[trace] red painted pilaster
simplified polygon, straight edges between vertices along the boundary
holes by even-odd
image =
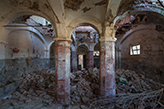
[[[77,70],[77,52],[76,51],[72,51],[72,60],[71,58],[72,62],[72,66],[71,64],[72,70],[74,72],[78,71]]]
[[[55,40],[55,67],[56,83],[56,96],[58,103],[60,103],[64,105],[69,105],[70,101],[70,76],[69,78],[70,72],[70,40]]]
[[[88,59],[88,67],[90,68],[94,68],[94,60],[93,51],[89,51],[88,54],[89,58]]]
[[[115,42],[109,41],[100,41],[100,95],[103,96],[108,96],[115,95]]]

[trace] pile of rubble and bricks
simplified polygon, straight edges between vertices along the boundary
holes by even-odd
[[[99,93],[99,70],[95,68],[92,72],[92,70],[84,71],[78,71],[74,73],[71,73],[71,77],[70,75],[71,81],[71,92],[70,90],[71,96],[71,104],[78,103],[82,103],[89,104],[92,99],[97,97]]]
[[[89,109],[87,108],[95,108],[100,109],[98,108],[121,109],[132,109],[136,108],[137,109],[154,108],[159,109],[156,107],[164,107],[163,102],[163,89],[164,85],[161,84],[154,81],[150,79],[144,78],[146,77],[142,74],[137,74],[137,73],[133,71],[120,69],[116,70],[116,93],[117,93],[115,97],[102,97],[98,96],[99,94],[99,70],[96,68],[85,71],[79,71],[72,73],[70,73],[70,81],[71,79],[70,85],[71,85],[70,89],[71,106],[76,106],[77,105],[79,106],[75,108]],[[27,108],[40,109],[44,108],[50,109],[56,107],[57,105],[55,98],[55,76],[54,71],[51,71],[47,69],[45,70],[39,71],[26,74],[23,74],[21,78],[16,78],[21,81],[22,81],[22,83],[19,87],[17,91],[13,93],[5,99],[4,100],[0,100],[0,104],[1,108],[6,109],[7,105],[9,105],[14,109],[20,108],[26,109]],[[4,101],[8,99],[8,103]],[[27,104],[25,108],[24,104]]]
[[[25,109],[38,109],[46,107],[46,108],[55,107],[51,105],[54,103],[55,97],[54,93],[55,87],[55,76],[54,71],[46,70],[41,70],[43,71],[39,71],[26,74],[25,73],[22,75],[23,76],[14,80],[21,81],[22,81],[21,84],[16,92],[13,93],[5,99],[0,100],[0,108],[5,109],[11,108],[16,109],[20,109],[18,108]]]
[[[122,69],[118,69],[117,71],[116,69],[116,93],[117,93],[115,97],[99,97],[94,100],[93,99],[91,105],[90,103],[90,108],[95,108],[96,106],[96,109],[102,108],[115,109],[152,109],[156,108],[156,109],[160,108],[164,108],[163,102],[164,103],[163,98],[164,100],[163,93],[163,89],[164,85],[147,78],[142,74],[137,73],[134,71],[126,70]]]

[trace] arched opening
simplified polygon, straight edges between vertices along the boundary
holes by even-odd
[[[6,38],[6,42],[13,42],[12,40],[14,40],[14,43],[11,44],[13,45],[8,44],[8,47],[11,49],[10,45],[11,47],[15,46],[12,44],[16,43],[17,41],[17,45],[23,49],[24,46],[29,47],[31,46],[31,48],[28,48],[28,56],[27,55],[25,52],[27,50],[20,50],[18,54],[17,52],[17,57],[19,53],[20,54],[23,54],[25,58],[26,57],[34,57],[49,58],[49,46],[55,36],[53,28],[50,22],[44,18],[39,16],[33,15],[24,15],[17,18],[16,18],[8,23],[5,27],[8,31],[8,35]],[[6,49],[6,54],[8,54],[8,52],[10,51]],[[23,44],[31,44],[31,45],[27,45],[23,46]],[[6,55],[7,57],[5,58],[10,58],[8,57],[10,56]],[[15,48],[19,49],[16,45]],[[23,40],[21,41],[20,39],[22,38]],[[28,39],[24,39],[27,38],[28,36]],[[42,47],[40,46],[41,44],[42,46]],[[30,42],[27,41],[29,40]],[[21,43],[18,43],[19,42]],[[23,52],[25,53],[22,53]]]
[[[91,24],[83,23],[84,24],[79,24],[81,25],[77,27],[72,34],[72,39],[74,38],[73,44],[75,49],[74,49],[77,53],[77,59],[76,59],[78,67],[77,69],[82,70],[88,70],[90,68],[94,69],[94,48],[95,44],[97,44],[98,43],[99,33],[96,28],[92,25]],[[72,65],[73,67],[73,62]]]
[[[73,32],[71,37],[72,41],[71,46],[71,73],[70,83],[71,87],[71,93],[70,98],[71,96],[71,102],[77,104],[75,103],[85,102],[85,99],[89,99],[91,97],[99,95],[99,71],[98,69],[94,69],[94,47],[97,52],[98,48],[97,46],[95,47],[96,44],[98,44],[99,32],[94,29],[94,26],[84,23],[86,24],[80,24]],[[85,89],[80,87],[79,84],[87,84],[83,87],[87,87]],[[80,96],[76,95],[78,94],[82,95]],[[74,88],[74,87],[76,87],[75,91]],[[98,62],[97,59],[96,62]]]
[[[33,77],[35,76],[31,74],[34,72],[41,71],[45,69],[49,68],[49,45],[53,40],[55,36],[53,28],[49,21],[42,17],[30,14],[27,15],[23,15],[11,20],[9,23],[4,26],[4,32],[3,30],[4,35],[1,37],[1,41],[4,42],[2,47],[1,45],[0,49],[4,51],[0,53],[0,58],[3,60],[1,61],[3,64],[1,72],[2,74],[0,77],[0,83],[1,81],[0,87],[2,87],[6,85],[11,84],[13,88],[8,88],[8,89],[3,96],[5,96],[10,93],[16,90],[20,84],[15,85],[15,82],[20,82],[19,80],[15,80],[15,78],[20,78],[23,76],[32,75]],[[28,83],[30,84],[32,80]]]
[[[100,44],[98,42],[94,47],[94,55],[93,53],[94,57],[94,67],[98,68],[99,70],[99,61],[100,57],[99,59],[100,53]]]
[[[87,46],[83,44],[83,45],[78,46],[77,51],[77,55],[78,59],[77,57],[78,61],[78,70],[87,70],[88,68],[88,52],[89,50]]]

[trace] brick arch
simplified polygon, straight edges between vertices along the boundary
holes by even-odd
[[[4,27],[4,25],[10,24],[8,23],[15,19],[22,16],[27,15],[34,15],[42,17],[46,19],[50,22],[51,22],[52,25],[55,33],[55,37],[56,35],[56,31],[57,27],[56,29],[56,23],[54,19],[50,19],[52,18],[43,12],[38,12],[27,9],[28,10],[20,10],[14,9],[16,10],[11,10],[13,11],[9,14],[2,16],[0,16],[4,18],[2,21],[1,19],[0,26],[1,27],[3,28]],[[1,31],[2,34],[3,30],[2,28]]]

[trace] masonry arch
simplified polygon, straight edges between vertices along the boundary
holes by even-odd
[[[84,17],[80,16],[82,17],[77,18],[73,20],[71,21],[73,22],[69,22],[71,23],[67,26],[68,34],[69,38],[73,32],[77,27],[82,26],[89,26],[93,27],[98,33],[100,37],[102,34],[102,26],[99,20],[91,17],[90,16]]]
[[[53,28],[54,28],[55,32],[55,36],[56,35],[56,31],[57,27],[56,29],[56,23],[54,19],[53,19],[49,16],[43,12],[39,11],[40,12],[36,11],[38,12],[31,10],[27,9],[29,10],[15,10],[17,9],[13,10],[9,13],[11,14],[7,14],[1,17],[5,18],[0,22],[1,27],[0,25],[1,28],[8,24],[10,24],[8,23],[12,21],[12,20],[17,18],[21,16],[28,15],[34,15],[42,17],[46,19],[51,23]]]
[[[88,51],[89,51],[88,47],[84,44],[83,44],[77,47],[77,54],[78,64],[78,68],[79,70],[88,69],[88,63],[87,65],[88,61]]]

